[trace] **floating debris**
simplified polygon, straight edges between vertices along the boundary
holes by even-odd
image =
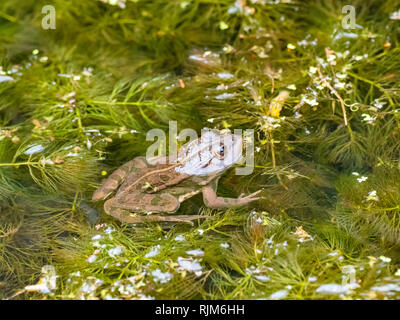
[[[283,105],[289,96],[290,95],[288,91],[282,91],[274,98],[273,98],[269,106],[269,110],[267,116],[273,117],[274,118],[278,118],[282,109]]]
[[[56,281],[58,277],[53,266],[49,265],[46,265],[42,267],[42,276],[36,285],[29,285],[25,287],[25,290],[29,292],[36,292],[36,291],[41,293],[48,294],[55,290],[57,286],[56,285]]]
[[[313,240],[312,236],[307,233],[303,228],[304,227],[300,226],[298,227],[297,227],[295,232],[293,233],[296,234],[300,239],[301,240],[305,241],[304,240],[306,239]]]

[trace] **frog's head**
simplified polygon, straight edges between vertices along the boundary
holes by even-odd
[[[177,160],[183,164],[175,169],[177,172],[202,176],[213,174],[221,174],[239,160],[242,154],[243,138],[239,135],[229,133],[225,133],[217,130],[203,130],[201,137],[186,144],[179,151],[178,158]]]

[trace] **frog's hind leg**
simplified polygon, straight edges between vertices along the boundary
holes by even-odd
[[[136,158],[126,163],[113,172],[107,180],[103,184],[100,188],[96,190],[92,197],[93,202],[94,201],[104,200],[108,197],[118,188],[128,175],[136,170],[139,177],[140,173],[140,170],[144,168],[148,167],[148,163],[144,157],[136,157]]]
[[[215,180],[208,185],[202,188],[203,198],[204,204],[208,207],[214,209],[226,208],[234,206],[238,206],[245,205],[258,200],[262,197],[256,197],[262,190],[257,191],[247,196],[242,195],[238,198],[226,198],[217,196],[216,191],[218,180]]]
[[[174,222],[187,223],[193,226],[194,225],[193,220],[195,220],[209,218],[209,216],[197,215],[177,215],[173,216],[161,215],[149,215],[147,216],[138,216],[130,217],[130,219],[129,223],[138,223],[159,222]]]
[[[122,222],[129,223],[130,223],[131,216],[131,212],[127,210],[117,207],[115,203],[115,199],[110,199],[104,203],[104,208],[106,213],[112,216]]]
[[[105,203],[105,209],[107,212],[107,208],[115,207],[119,208],[133,212],[140,212],[163,213],[173,213],[177,211],[180,207],[180,203],[176,197],[172,195],[167,193],[152,194],[140,193],[135,194],[127,194],[123,196],[114,198],[109,200]]]
[[[132,212],[160,213],[162,212],[173,213],[179,209],[180,203],[177,198],[169,194],[140,194],[127,194],[121,197],[111,198],[104,203],[104,208],[107,214],[111,215],[123,222],[131,223]]]
[[[207,218],[207,216],[193,215],[190,216],[186,215],[171,216],[165,215],[143,215],[135,214],[131,213],[128,209],[121,207],[120,199],[111,199],[105,202],[104,207],[106,213],[112,216],[122,222],[127,223],[136,223],[159,222],[184,222],[193,225],[192,220]],[[176,211],[179,206],[179,202],[177,202],[174,208],[163,208],[165,209],[174,210]],[[161,211],[159,206],[152,208],[156,211]],[[170,195],[171,199],[166,199],[170,202],[172,198]],[[147,209],[152,209],[148,205]]]

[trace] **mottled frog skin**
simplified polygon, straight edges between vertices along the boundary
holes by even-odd
[[[115,193],[112,197],[104,203],[105,212],[125,223],[135,223],[155,221],[182,222],[192,223],[192,220],[207,217],[198,215],[173,215],[179,208],[183,201],[202,192],[205,206],[212,208],[224,208],[243,205],[259,199],[256,195],[262,190],[260,190],[245,197],[241,195],[238,199],[218,197],[216,193],[219,177],[231,166],[238,161],[241,155],[243,142],[242,137],[238,135],[217,133],[213,131],[207,131],[202,137],[187,144],[180,149],[177,158],[173,159],[165,157],[156,157],[147,161],[145,157],[136,157],[116,170],[93,195],[92,201],[105,200]]]

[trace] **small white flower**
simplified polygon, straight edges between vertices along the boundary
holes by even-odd
[[[393,20],[400,20],[400,10],[399,10],[397,11],[396,11],[390,14],[390,19]]]
[[[146,258],[150,258],[155,256],[159,254],[160,252],[161,246],[159,245],[155,245],[157,246],[152,247],[149,252],[145,255]]]
[[[221,243],[220,246],[221,247],[226,249],[230,247],[228,243]]]
[[[110,227],[107,227],[105,231],[103,231],[107,234],[110,234],[116,230]]]
[[[357,180],[360,184],[361,183],[367,180],[369,178],[365,176],[361,176],[363,177],[357,178]]]
[[[379,198],[376,193],[377,193],[376,190],[371,191],[369,192],[367,198],[366,196],[366,201],[379,201]]]
[[[317,288],[316,292],[318,293],[325,294],[330,294],[334,295],[339,294],[345,294],[349,293],[349,292],[348,288],[338,284],[324,284]]]
[[[383,256],[381,256],[378,258],[382,261],[386,263],[390,263],[391,262],[391,258]]]
[[[316,99],[317,98],[313,98],[303,97],[301,101],[310,105],[311,106],[315,106],[319,105],[319,104]]]
[[[97,259],[97,255],[93,254],[94,255],[89,256],[87,260],[85,260],[89,263],[92,263],[96,261]]]
[[[228,99],[232,98],[237,94],[233,93],[222,93],[224,94],[217,95],[215,98],[215,99],[220,100]]]
[[[355,270],[354,266],[350,265],[346,265],[342,267],[342,272],[345,274],[355,274],[356,272],[356,268]]]
[[[266,282],[270,281],[270,277],[263,275],[256,275],[253,277],[260,281],[265,282]]]
[[[345,87],[345,83],[343,82],[336,82],[334,85],[335,88],[338,89],[338,90],[346,88]]]
[[[175,237],[174,240],[177,241],[185,241],[186,240],[184,236],[183,235],[179,235]]]
[[[202,271],[202,267],[198,262],[197,260],[186,259],[181,257],[178,257],[177,261],[181,269],[183,270],[197,272]]]
[[[152,276],[153,276],[155,281],[161,283],[166,283],[171,280],[173,276],[171,273],[167,272],[161,272],[161,270],[159,269],[157,269],[152,272]]]
[[[3,82],[15,81],[14,80],[12,77],[8,76],[0,75],[0,83]]]
[[[286,298],[287,294],[288,296],[288,291],[286,290],[279,290],[279,291],[272,293],[269,298],[271,300],[278,300]]]
[[[222,73],[218,73],[218,77],[222,79],[228,79],[233,78],[233,75],[231,73],[225,72],[220,72]]]
[[[336,73],[336,77],[339,79],[343,80],[347,78],[347,74],[341,73]]]
[[[117,246],[117,247],[109,249],[107,252],[111,257],[113,257],[117,255],[120,255],[123,251],[121,247],[119,246]]]
[[[315,67],[310,66],[309,68],[309,72],[312,74],[315,74],[317,72],[317,68]]]
[[[31,155],[42,152],[45,148],[41,145],[32,145],[34,146],[29,146],[31,147],[27,150],[25,152],[26,155]]]
[[[204,256],[204,251],[203,251],[199,249],[193,249],[195,250],[190,250],[186,251],[187,254],[195,256]]]
[[[371,116],[367,114],[364,113],[361,115],[363,118],[362,122],[363,121],[364,121],[368,123],[369,124],[373,124],[376,119],[376,116]]]

